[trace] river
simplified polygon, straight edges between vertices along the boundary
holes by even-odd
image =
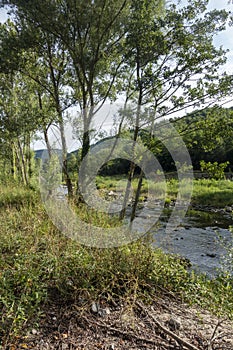
[[[179,226],[172,233],[166,234],[166,225],[173,208],[167,209],[165,208],[157,223],[150,231],[153,235],[154,239],[154,245],[169,253],[177,254],[189,260],[191,264],[191,268],[199,272],[205,273],[212,278],[227,268],[233,275],[233,256],[230,256],[226,265],[226,258],[229,254],[229,249],[224,248],[227,246],[231,248],[233,254],[233,233],[230,232],[229,228],[233,223],[233,213],[215,210],[215,213],[212,207],[205,210],[189,210]],[[138,229],[143,231],[144,223],[149,220],[153,220],[157,206],[147,208],[145,203],[143,210],[143,215],[137,223]],[[67,191],[66,186],[60,186],[60,192],[61,198],[65,198]],[[130,216],[131,209],[128,206],[127,211]],[[139,215],[141,209],[138,212]]]
[[[165,230],[169,212],[165,211],[160,218],[159,228],[157,227],[152,230],[155,241],[155,246],[162,248],[165,252],[174,253],[186,258],[191,262],[192,268],[199,272],[205,273],[212,278],[225,269],[232,270],[233,257],[229,257],[230,261],[226,262],[226,258],[229,253],[225,246],[233,247],[233,243],[232,240],[233,236],[228,227],[233,224],[233,220],[232,216],[228,214],[208,212],[203,211],[189,210],[186,216],[183,220],[180,226],[171,233],[167,234]]]

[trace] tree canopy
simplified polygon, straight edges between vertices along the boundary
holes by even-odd
[[[139,131],[149,127],[151,138],[157,120],[184,112],[188,108],[196,108],[200,109],[215,105],[219,101],[232,93],[232,77],[221,69],[225,63],[227,50],[215,47],[213,43],[214,36],[225,29],[230,14],[225,10],[217,10],[207,11],[208,0],[189,0],[186,6],[178,6],[174,3],[168,4],[161,0],[108,0],[86,1],[66,0],[62,1],[54,0],[7,0],[1,5],[7,5],[12,16],[7,23],[0,25],[0,52],[1,98],[8,104],[1,108],[1,140],[8,139],[9,128],[34,133],[39,130],[43,133],[49,150],[48,129],[55,124],[60,130],[65,173],[68,181],[67,164],[67,148],[65,134],[65,124],[69,107],[74,106],[79,116],[79,128],[82,132],[82,143],[81,160],[87,155],[91,142],[91,132],[93,121],[97,113],[104,104],[123,99],[127,110],[135,104],[138,112],[131,111],[130,118],[121,116],[122,123],[119,129],[119,134],[123,125],[134,128],[134,139],[141,137]],[[15,95],[12,88],[9,96],[9,76],[15,88],[21,90]],[[22,93],[28,98],[22,96],[20,103],[16,102]],[[5,111],[6,107],[11,110],[11,115]],[[26,122],[28,127],[20,128]],[[200,118],[199,129],[203,125]],[[17,114],[14,110],[17,105]]]

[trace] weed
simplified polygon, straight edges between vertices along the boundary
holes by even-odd
[[[199,304],[218,313],[233,317],[233,301],[232,278],[225,279],[221,277],[214,280],[209,280],[204,276],[194,274],[189,272],[181,259],[175,256],[164,254],[161,250],[152,248],[150,235],[126,246],[110,249],[88,248],[64,236],[56,229],[47,216],[39,200],[39,196],[30,190],[14,188],[1,190],[0,229],[1,234],[0,247],[0,337],[4,343],[23,331],[39,320],[39,316],[43,313],[44,305],[49,303],[53,297],[52,291],[58,294],[64,302],[73,302],[77,303],[81,300],[89,305],[91,300],[101,300],[116,301],[120,299],[154,298],[164,290],[174,293],[178,297],[186,301]],[[79,213],[86,221],[91,219],[94,224],[101,224],[105,223],[105,227],[118,224],[115,217],[108,221],[107,216],[89,215],[84,207]]]

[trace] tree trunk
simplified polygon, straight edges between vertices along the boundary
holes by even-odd
[[[90,144],[90,139],[89,130],[83,133],[83,143],[82,147],[81,160],[82,161],[88,153],[89,152]]]
[[[135,199],[132,210],[131,215],[130,221],[132,222],[134,219],[136,214],[136,210],[138,205],[140,195],[142,186],[143,175],[143,171],[141,170],[140,172],[138,184],[136,192]],[[155,120],[157,118],[153,117],[152,120],[151,124],[151,128],[149,136],[150,141],[151,140],[154,134]]]
[[[59,122],[59,126],[62,144],[62,166],[63,174],[65,178],[65,182],[67,187],[68,193],[69,198],[73,197],[73,188],[71,180],[69,175],[67,163],[67,146],[65,136],[64,125],[63,120],[61,115],[60,114]]]
[[[13,177],[13,180],[16,180],[17,176],[16,158],[16,154],[15,150],[14,145],[12,145],[12,149],[11,164],[11,173]]]
[[[128,180],[124,197],[123,202],[122,209],[120,212],[120,218],[121,220],[124,219],[126,211],[126,205],[129,198],[130,191],[131,185],[133,179],[135,168],[135,162],[133,161],[131,161],[130,166],[130,168],[128,176]],[[139,104],[137,108],[136,122],[136,126],[135,128],[133,141],[136,142],[137,138],[138,138],[139,128],[139,120],[141,107]],[[133,144],[132,149],[132,154],[134,154],[135,144]]]
[[[135,145],[135,143],[137,140],[139,132],[139,124],[141,109],[143,94],[142,84],[141,75],[140,70],[141,72],[140,57],[140,51],[138,47],[137,46],[136,67],[137,74],[138,94],[138,103],[137,107],[136,120],[133,140],[134,142],[132,150],[132,154],[134,155]],[[130,170],[128,176],[128,180],[126,188],[125,196],[124,197],[122,209],[120,213],[120,217],[121,221],[125,216],[126,210],[126,205],[129,197],[132,180],[134,175],[135,167],[135,161],[133,160],[130,165]]]
[[[141,191],[143,176],[143,171],[141,170],[140,172],[138,184],[136,192],[135,199],[132,209],[131,215],[130,222],[133,222],[134,219],[136,214],[136,211],[138,204]]]
[[[17,148],[15,145],[15,152],[17,159],[18,164],[18,168],[21,174],[22,180],[25,186],[26,185],[27,187],[28,183],[26,168],[23,152],[21,145],[19,140],[17,140]]]
[[[49,159],[51,159],[52,153],[52,151],[50,143],[48,137],[48,131],[46,127],[44,127],[43,132],[46,145],[48,153]]]
[[[32,157],[30,145],[30,134],[29,132],[26,138],[26,152],[28,167],[28,176],[29,180],[32,178],[33,174],[32,161]]]

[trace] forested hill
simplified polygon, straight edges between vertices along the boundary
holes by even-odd
[[[220,163],[229,161],[229,168],[233,169],[233,108],[212,107],[201,111],[196,111],[188,115],[187,117],[173,120],[174,125],[182,136],[191,156],[194,169],[199,171],[200,167],[200,161],[204,160],[207,162],[216,162]]]
[[[173,126],[178,130],[184,141],[190,154],[194,170],[200,170],[200,161],[222,163],[228,161],[229,163],[227,170],[233,170],[233,108],[225,108],[215,107],[191,113],[181,118],[169,119]],[[149,130],[143,128],[140,132],[140,136],[157,157],[163,169],[167,172],[175,170],[175,165],[170,154],[163,144],[154,140],[149,140]],[[109,175],[127,173],[129,166],[129,161],[121,159],[117,159],[110,162],[101,169],[101,173]],[[77,150],[68,154],[68,164],[71,172],[75,171],[76,164],[75,160],[80,152]],[[35,150],[35,158],[46,157],[46,150]],[[133,137],[133,129],[126,132],[122,133],[121,137]],[[105,140],[113,138],[114,137],[108,137],[100,140],[95,144],[100,144]],[[165,121],[161,121],[154,127],[158,127]]]

